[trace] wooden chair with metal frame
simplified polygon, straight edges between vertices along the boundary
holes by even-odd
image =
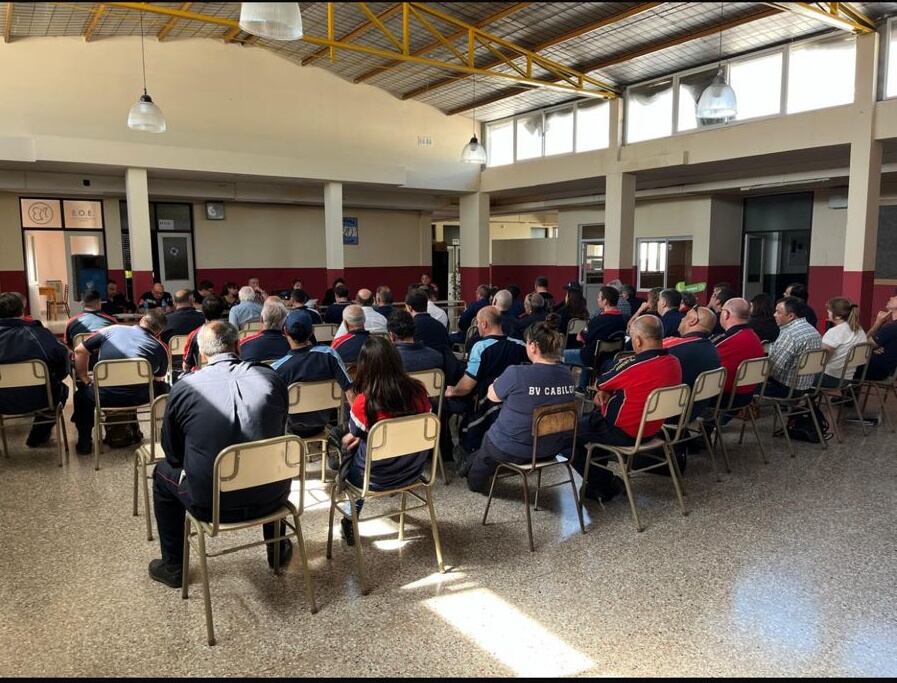
[[[821,386],[819,393],[820,397],[827,407],[831,426],[837,441],[843,444],[843,439],[838,423],[842,416],[844,406],[853,405],[860,423],[863,436],[866,436],[866,427],[859,398],[864,381],[868,364],[873,348],[872,344],[868,342],[863,342],[852,347],[849,351],[838,379],[838,384],[835,388]],[[838,407],[837,419],[834,413],[834,406]],[[859,373],[859,379],[853,373]]]
[[[251,320],[244,322],[240,325],[239,330],[240,333],[244,332],[253,333],[258,332],[263,330],[263,324],[261,320]]]
[[[82,332],[74,335],[71,348],[73,352],[78,346],[95,333],[96,332]],[[74,387],[77,380],[76,371],[73,355],[72,355],[71,369],[70,374],[72,382],[72,386]]]
[[[600,339],[596,341],[593,365],[591,369],[592,376],[585,394],[579,397],[580,402],[579,407],[580,415],[584,414],[584,409],[586,405],[591,405],[593,397],[597,390],[597,381],[600,375],[600,359],[607,358],[610,354],[614,354],[614,361],[623,352],[625,340],[621,337],[617,339],[605,340]],[[585,368],[578,366],[574,366],[573,374],[574,382],[579,382],[579,375],[575,370],[577,367],[580,373],[584,372]]]
[[[565,350],[567,349],[570,336],[575,336],[586,329],[588,325],[588,319],[572,318],[568,323],[566,332],[564,348]]]
[[[313,332],[315,340],[319,343],[325,343],[330,344],[335,336],[338,328],[338,325],[327,323],[313,324]]]
[[[771,365],[768,357],[748,359],[741,362],[736,371],[736,375],[732,390],[728,397],[720,407],[715,423],[716,427],[713,444],[719,446],[724,458],[727,473],[731,473],[731,468],[726,445],[722,435],[722,429],[725,423],[733,419],[740,420],[742,424],[738,443],[742,445],[746,424],[750,422],[761,456],[763,463],[768,465],[768,459],[758,431],[756,420],[756,409],[757,397],[763,393],[767,384]],[[735,406],[737,397],[745,394],[738,394],[738,389],[750,386],[760,386],[759,392],[752,396],[750,402],[743,406]]]
[[[862,387],[866,389],[863,401],[863,410],[865,410],[870,394],[874,391],[878,398],[882,418],[892,433],[897,431],[897,424],[892,423],[890,416],[888,415],[886,401],[892,393],[897,401],[897,369],[890,377],[884,380],[873,380],[865,378],[862,383]]]
[[[295,536],[302,563],[306,593],[312,615],[317,612],[314,592],[300,520],[304,507],[305,463],[305,445],[298,436],[287,435],[269,439],[235,445],[223,449],[216,458],[213,471],[212,515],[210,521],[199,520],[188,509],[185,514],[182,597],[188,599],[190,548],[194,548],[199,556],[200,574],[203,585],[208,642],[210,646],[215,644],[207,559],[262,545],[273,544],[274,574],[280,575],[280,541]],[[232,523],[221,523],[221,496],[225,494],[293,479],[298,479],[299,503],[294,506],[289,500],[277,511],[258,518]],[[239,531],[270,523],[275,524],[274,538],[228,547],[215,553],[206,550],[206,537],[216,538],[225,532]],[[284,522],[291,531],[281,536],[280,522]]]
[[[45,408],[14,414],[0,415],[0,434],[4,456],[10,458],[7,440],[6,426],[9,421],[32,419],[35,424],[51,424],[57,427],[57,445],[60,467],[69,462],[69,447],[63,412],[63,404],[53,399],[49,368],[44,361],[35,359],[12,363],[0,364],[0,390],[9,390],[45,386],[47,394],[47,404]]]
[[[533,411],[532,435],[533,439],[532,462],[524,464],[509,462],[499,462],[491,482],[489,495],[481,524],[486,525],[495,487],[496,480],[520,475],[522,479],[524,503],[530,552],[534,552],[533,530],[529,502],[529,475],[535,472],[537,479],[533,510],[539,510],[538,501],[543,471],[551,467],[564,466],[569,477],[546,488],[552,488],[570,483],[573,491],[574,502],[578,515],[581,532],[585,533],[583,516],[570,460],[561,454],[556,454],[550,459],[537,459],[539,438],[565,433],[572,433],[571,446],[575,445],[578,419],[578,408],[575,402],[542,406]],[[502,470],[507,470],[507,474],[501,474]]]
[[[177,361],[179,370],[182,370],[183,364],[183,358],[186,352],[186,346],[189,335],[175,335],[170,337],[168,343],[169,359],[168,382],[173,385],[175,374],[175,361]]]
[[[71,317],[71,311],[68,303],[69,295],[69,284],[64,285],[58,280],[47,281],[48,288],[41,288],[41,294],[46,294],[47,316],[47,320],[53,320],[59,308],[63,309],[67,317]]]
[[[133,516],[138,516],[138,484],[142,480],[143,496],[146,520],[147,540],[152,542],[152,517],[150,503],[149,481],[153,478],[148,468],[154,468],[157,463],[165,460],[165,454],[161,445],[161,435],[164,415],[168,400],[168,395],[160,395],[153,401],[150,414],[150,440],[141,444],[135,451],[133,474]]]
[[[289,402],[288,406],[289,415],[297,415],[328,410],[337,410],[337,425],[344,425],[344,413],[345,395],[339,384],[334,379],[309,382],[298,382],[291,384],[288,388]],[[320,452],[311,452],[306,448],[307,457],[320,455],[322,460],[321,467],[321,482],[327,481],[327,466],[328,440],[330,432],[330,425],[323,427],[321,432],[312,436],[303,438],[304,444],[318,444]]]
[[[99,361],[93,369],[93,385],[95,404],[94,448],[95,470],[100,470],[100,456],[102,449],[102,428],[110,423],[109,417],[123,415],[129,419],[115,421],[114,424],[139,424],[141,415],[151,413],[154,396],[152,369],[148,360],[142,358]],[[129,387],[139,387],[146,384],[149,398],[147,402],[139,405],[123,407],[102,407],[100,399],[101,389]]]
[[[820,394],[822,376],[829,353],[823,348],[801,352],[799,357],[794,381],[809,376],[814,378],[811,387],[804,391],[796,391],[794,386],[790,386],[786,397],[778,398],[761,394],[757,396],[757,405],[761,408],[770,406],[774,409],[773,418],[773,433],[776,433],[777,423],[781,423],[783,433],[786,439],[791,457],[795,457],[796,453],[788,429],[788,418],[803,415],[810,415],[819,440],[825,450],[828,446],[813,407],[813,402]]]
[[[688,404],[690,391],[686,384],[656,389],[651,392],[646,400],[635,441],[632,446],[615,446],[597,443],[586,443],[587,454],[583,474],[583,481],[579,499],[580,506],[583,506],[583,497],[588,484],[590,467],[598,467],[614,473],[609,463],[601,462],[609,459],[608,453],[616,457],[619,468],[619,474],[624,484],[637,531],[643,530],[637,511],[630,478],[632,474],[648,471],[666,466],[669,470],[682,514],[687,516],[687,512],[680,484],[681,473],[666,439],[655,436],[646,440],[644,434],[645,424],[654,421],[664,421],[674,417],[680,418],[675,429],[680,430],[685,417],[685,409]],[[653,464],[633,469],[634,458],[639,455],[655,461]],[[659,449],[665,453],[663,458],[653,453]],[[596,448],[606,452],[597,456],[593,455]]]
[[[442,411],[444,399],[445,380],[443,371],[440,369],[427,370],[407,373],[413,378],[421,382],[427,390],[428,398],[437,400],[437,417],[442,425]],[[434,450],[434,457],[437,462],[437,467],[445,485],[450,483],[443,465],[442,458],[439,448],[439,443]]]
[[[677,430],[674,425],[663,425],[662,429],[670,447],[702,439],[709,455],[713,472],[717,481],[721,481],[717,466],[715,453],[708,428],[708,423],[712,426],[718,424],[720,408],[724,392],[727,372],[725,368],[721,367],[716,369],[706,371],[699,374],[691,391],[688,404],[685,410],[685,419],[681,421],[681,427]],[[695,404],[712,400],[716,399],[704,414],[693,415]],[[680,482],[684,492],[684,483]],[[696,432],[690,431],[693,426]]]
[[[368,436],[363,486],[358,487],[347,481],[342,482],[342,488],[332,494],[330,509],[326,558],[332,559],[332,547],[334,516],[336,509],[345,519],[351,519],[355,541],[354,545],[362,593],[367,594],[370,590],[365,575],[361,546],[362,539],[359,533],[360,514],[357,507],[358,500],[366,501],[401,494],[401,509],[365,518],[369,520],[399,516],[399,540],[404,540],[404,529],[405,515],[412,510],[428,508],[439,571],[445,573],[436,516],[432,498],[436,474],[436,458],[431,459],[428,476],[422,475],[412,483],[400,487],[375,491],[370,489],[372,463],[411,455],[438,448],[440,425],[438,418],[432,412],[378,421],[371,429]],[[407,507],[407,496],[411,496],[421,502],[418,506]],[[348,513],[337,505],[344,494],[349,508]]]

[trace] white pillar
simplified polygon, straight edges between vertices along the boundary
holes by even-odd
[[[490,208],[488,193],[477,192],[461,196],[460,201],[461,283],[461,296],[468,301],[473,301],[476,297],[475,289],[479,284],[490,282],[490,237],[489,228]]]
[[[327,273],[326,279],[328,283],[337,277],[344,277],[343,217],[343,188],[341,183],[332,182],[324,185],[325,243],[325,258]]]
[[[148,192],[147,170],[140,168],[127,168],[125,175],[126,194],[128,218],[128,229],[131,261],[132,281],[134,300],[153,286],[153,269]]]
[[[609,172],[606,178],[604,266],[605,282],[619,278],[623,283],[635,285],[633,265],[635,192],[636,178],[633,174],[617,172]]]

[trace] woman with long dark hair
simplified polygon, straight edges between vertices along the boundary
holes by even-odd
[[[345,451],[351,454],[352,462],[344,478],[357,487],[363,487],[366,456],[367,437],[374,425],[381,420],[431,412],[431,404],[424,386],[407,374],[395,346],[385,337],[371,335],[363,345],[358,357],[353,386],[356,395],[351,408],[348,434],[343,437],[342,444]],[[428,461],[430,452],[424,451],[387,460],[372,463],[370,483],[371,490],[395,488],[412,483],[420,477]],[[348,545],[354,543],[351,521],[344,518],[340,523]]]
[[[239,303],[238,293],[239,289],[238,285],[233,281],[224,283],[220,296],[225,305],[223,315],[226,316],[229,312],[231,308]]]
[[[767,293],[762,293],[754,296],[751,300],[751,316],[748,324],[757,334],[761,341],[772,342],[776,340],[779,334],[779,328],[774,318],[774,304],[772,299]]]
[[[570,321],[574,319],[589,320],[589,315],[588,306],[581,290],[573,289],[568,289],[563,305],[556,312],[559,318],[558,324],[558,328],[561,333],[565,335]],[[575,335],[568,335],[566,347],[571,349],[581,347]]]

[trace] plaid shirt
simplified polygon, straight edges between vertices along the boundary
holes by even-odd
[[[770,348],[769,355],[771,366],[770,376],[782,384],[800,390],[806,390],[812,387],[814,377],[810,374],[797,378],[797,372],[800,355],[804,352],[821,348],[821,334],[803,318],[798,318],[780,328],[779,336]]]

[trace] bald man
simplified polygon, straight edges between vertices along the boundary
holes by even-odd
[[[365,327],[365,316],[362,306],[354,304],[344,308],[342,313],[343,325],[346,331],[343,335],[336,336],[331,343],[331,348],[337,352],[343,362],[347,364],[356,362],[361,348],[371,333]]]
[[[720,368],[721,364],[716,348],[710,339],[711,334],[717,323],[716,315],[708,307],[697,307],[689,310],[683,317],[678,329],[680,337],[666,337],[663,341],[663,347],[679,360],[682,370],[682,382],[693,388],[698,376],[703,372]],[[694,409],[689,421],[700,414],[710,405],[712,401],[703,401],[695,404]]]
[[[387,318],[374,309],[374,294],[368,289],[361,289],[357,291],[355,303],[362,308],[364,315],[364,328],[371,333],[387,333]],[[346,334],[347,330],[344,321],[335,335],[338,337]]]
[[[723,405],[728,407],[728,398],[734,386],[739,365],[745,360],[763,357],[764,353],[762,342],[754,330],[749,324],[751,307],[748,301],[743,298],[729,298],[720,309],[720,324],[724,332],[713,337],[711,341],[715,344],[722,366],[727,369],[726,398]],[[751,402],[756,385],[749,385],[739,388],[733,407],[742,407]]]
[[[174,298],[175,311],[166,315],[166,326],[159,338],[168,345],[172,336],[186,336],[205,323],[204,315],[195,308],[191,290],[181,289],[176,291]]]

